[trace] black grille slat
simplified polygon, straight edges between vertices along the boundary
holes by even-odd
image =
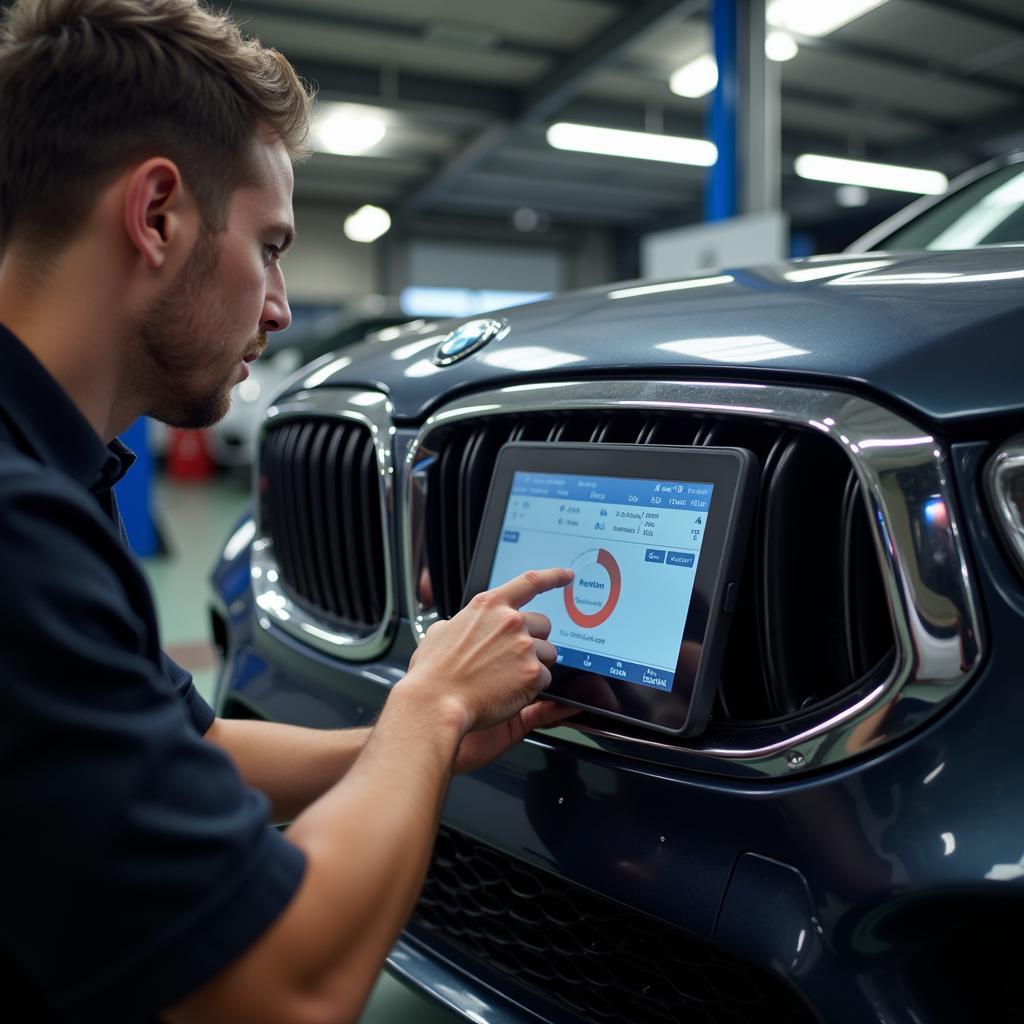
[[[849,663],[852,677],[856,679],[870,672],[889,653],[890,637],[882,625],[884,618],[880,615],[865,617],[862,613],[864,608],[886,609],[887,601],[880,575],[874,569],[876,562],[875,550],[869,526],[868,514],[862,498],[856,473],[851,470],[844,499],[843,534],[843,568],[845,604],[844,612]]]
[[[269,515],[265,521],[282,523],[286,521],[288,494],[287,489],[276,484],[284,478],[284,460],[289,434],[286,430],[278,430],[271,434],[267,440],[264,451],[264,479],[262,483],[265,507]],[[296,569],[298,558],[291,531],[284,530],[281,534],[275,548],[281,572],[285,580],[292,581],[296,579]],[[275,481],[275,487],[268,484],[271,480]]]
[[[658,418],[652,423],[645,440],[646,444],[673,445],[695,445],[699,443],[699,435],[702,428],[702,421],[697,418],[684,417],[672,418],[663,416]]]
[[[594,1024],[813,1024],[815,1016],[780,978],[701,938],[508,856],[461,833],[441,827],[432,863],[409,928],[414,937],[421,935],[434,947],[445,943],[461,956],[505,976],[507,981]]]
[[[578,410],[488,417],[441,429],[429,441],[437,456],[428,486],[426,555],[436,608],[449,618],[458,611],[497,453],[506,440],[635,444],[740,446],[753,450],[762,467],[761,491],[734,614],[713,719],[722,722],[752,722],[797,714],[833,697],[875,670],[894,649],[895,640],[863,497],[840,446],[816,432],[756,418],[655,412]]]
[[[835,460],[832,441],[804,433],[792,435],[768,481],[766,511],[762,535],[762,609],[767,631],[766,655],[771,689],[778,714],[791,714],[819,702],[852,683],[845,650],[845,603],[842,591],[843,555],[840,539],[843,512],[842,501],[849,469],[846,459]]]
[[[723,667],[723,682],[718,695],[719,710],[730,720],[754,720],[770,718],[779,712],[772,695],[767,674],[769,665],[767,621],[759,621],[758,613],[763,563],[761,539],[764,535],[764,521],[767,486],[773,476],[777,459],[786,446],[788,434],[776,427],[727,420],[714,423],[705,435],[705,444],[713,446],[743,446],[754,452],[761,468],[761,480],[747,556],[740,582],[738,597]]]
[[[451,609],[447,614],[452,615],[457,611],[464,590],[465,578],[459,571],[459,536],[458,532],[460,483],[458,471],[462,456],[463,443],[450,444],[441,455],[439,466],[441,510],[439,516],[440,559],[433,574],[438,599],[444,601],[443,607]],[[453,524],[457,529],[451,530]]]
[[[566,419],[558,419],[552,426],[548,436],[547,440],[551,442],[558,442],[565,439]]]
[[[318,426],[316,422],[307,422],[301,426],[296,442],[294,470],[295,474],[295,486],[294,499],[297,505],[299,522],[309,537],[315,536],[316,522],[312,489],[314,473],[311,463],[312,441]],[[323,590],[319,562],[311,545],[307,543],[302,548],[302,562],[305,575],[307,592],[315,605],[323,607],[327,606],[327,596]]]
[[[362,530],[358,539],[360,543],[359,582],[364,589],[368,620],[378,621],[383,613],[383,595],[379,589],[373,560],[378,558],[382,546],[379,539],[381,517],[376,492],[365,486],[360,489]],[[364,481],[373,479],[377,471],[376,454],[372,439],[366,438],[361,458],[360,479]]]
[[[345,521],[341,503],[341,477],[342,455],[346,439],[345,430],[338,428],[333,431],[327,446],[324,467],[326,486],[328,517],[330,527],[327,538],[327,558],[331,564],[336,585],[336,594],[339,616],[354,622],[356,618],[354,605],[351,598],[344,551],[343,528]]]
[[[496,424],[487,424],[479,432],[477,442],[467,459],[463,477],[464,497],[462,504],[466,510],[465,548],[471,558],[479,531],[487,498],[490,473],[498,453],[508,437],[508,433]]]
[[[336,484],[341,492],[344,527],[343,534],[345,549],[347,575],[350,581],[348,595],[356,621],[367,621],[363,590],[358,580],[351,577],[359,561],[359,546],[363,542],[360,518],[360,510],[357,487],[360,449],[366,439],[364,431],[352,429],[349,433],[343,450],[341,472]]]
[[[460,497],[457,504],[458,551],[458,570],[460,578],[464,580],[468,577],[475,535],[473,513],[474,507],[473,465],[478,451],[484,440],[486,428],[482,427],[471,434],[462,451],[458,467],[458,493]]]
[[[327,502],[324,484],[323,464],[326,445],[330,435],[330,426],[326,423],[319,423],[311,435],[307,471],[310,495],[309,508],[313,532],[316,537],[326,538],[329,530],[327,515]],[[324,607],[336,615],[340,614],[337,602],[337,590],[332,575],[332,567],[330,558],[314,558],[319,590]]]
[[[305,479],[301,441],[304,424],[296,423],[288,428],[288,437],[282,453],[282,476],[288,488],[291,526],[297,539],[301,539],[308,527],[305,521]],[[315,602],[310,573],[310,559],[307,546],[299,542],[295,547],[294,583],[299,593],[306,595]]]
[[[363,632],[380,627],[386,610],[385,543],[380,505],[382,484],[376,465],[376,451],[370,431],[363,424],[321,416],[284,421],[267,432],[261,449],[262,527],[271,538],[283,585],[298,602],[346,628]]]

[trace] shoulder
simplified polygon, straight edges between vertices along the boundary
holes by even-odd
[[[146,646],[141,638],[147,631],[149,600],[142,574],[112,523],[92,495],[67,477],[26,457],[0,455],[0,562],[8,585],[3,600],[10,626],[15,620],[37,632],[48,622],[61,622],[73,633],[85,628],[89,621],[118,620],[130,630],[132,647]]]
[[[98,504],[89,493],[62,474],[16,451],[0,449],[0,545],[23,542],[28,534],[40,533],[51,536],[56,533],[73,531],[117,536]]]

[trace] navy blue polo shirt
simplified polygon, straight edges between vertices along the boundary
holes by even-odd
[[[16,338],[0,325],[0,804],[0,987],[6,1004],[39,1008],[18,1018],[108,1024],[148,1022],[215,975],[257,939],[286,907],[300,883],[305,861],[300,851],[268,826],[267,799],[244,785],[229,757],[202,738],[214,714],[194,689],[190,676],[161,652],[154,606],[146,580],[126,545],[111,488],[130,465],[131,453],[117,442],[106,446],[52,377]]]

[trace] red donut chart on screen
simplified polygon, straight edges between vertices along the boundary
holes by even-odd
[[[603,605],[596,611],[591,613],[581,610],[576,603],[576,588],[583,585],[580,572],[577,568],[577,577],[572,584],[562,589],[566,611],[573,622],[583,628],[593,628],[604,623],[614,611],[619,599],[621,590],[621,573],[615,558],[606,549],[596,549],[596,558],[592,558],[594,549],[585,553],[572,564],[575,570],[580,562],[588,565],[594,562],[605,570],[608,576],[608,591]]]

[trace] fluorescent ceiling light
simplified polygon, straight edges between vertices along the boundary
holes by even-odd
[[[559,149],[614,156],[644,159],[698,166],[712,166],[717,158],[717,149],[713,143],[703,140],[561,122],[550,126],[547,132],[547,140],[552,147]]]
[[[671,91],[675,94],[694,99],[701,98],[714,90],[718,82],[718,70],[715,58],[709,54],[702,54],[677,70],[670,76],[669,85]],[[787,32],[775,31],[767,35],[765,41],[765,53],[769,60],[779,62],[788,61],[797,55],[799,48],[795,40]]]
[[[319,108],[311,133],[312,147],[322,152],[352,156],[364,154],[375,147],[385,136],[387,127],[383,116],[373,108],[354,104],[324,104]]]
[[[817,37],[824,36],[886,2],[886,0],[771,0],[767,8],[766,19],[771,26],[806,36]]]
[[[839,206],[845,208],[856,208],[861,207],[867,204],[869,200],[869,194],[867,190],[861,186],[857,185],[840,185],[836,190],[836,201]]]
[[[784,62],[792,59],[799,53],[799,46],[790,34],[782,31],[773,31],[766,34],[765,45],[765,53],[768,59],[777,62]]]
[[[387,211],[379,207],[371,205],[365,205],[344,219],[344,233],[351,241],[366,243],[371,243],[383,235],[390,229],[391,219]]]
[[[798,156],[795,162],[796,173],[806,179],[921,194],[937,195],[946,191],[949,182],[946,176],[936,171],[809,154]]]
[[[671,91],[675,94],[690,98],[699,98],[709,93],[716,87],[718,80],[718,71],[715,58],[708,54],[703,54],[676,70],[670,77],[669,84]]]

